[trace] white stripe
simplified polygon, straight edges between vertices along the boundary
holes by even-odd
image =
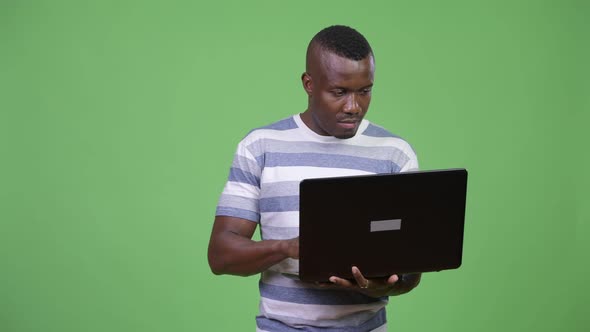
[[[258,199],[260,189],[256,186],[244,183],[232,181],[228,181],[225,186],[222,194],[229,195],[240,196],[253,199]]]
[[[252,154],[247,148],[248,145],[247,144],[243,144],[243,140],[238,146],[236,151],[235,154],[235,155],[249,160],[256,164],[257,163],[256,160]]]
[[[260,139],[272,139],[292,142],[295,141],[301,141],[302,139],[299,127],[294,129],[284,130],[262,129],[257,129],[252,132],[241,141],[241,144],[244,144],[244,146],[248,146],[252,143]]]
[[[410,157],[409,161],[406,163],[400,171],[400,172],[404,172],[415,171],[419,170],[419,165],[416,156],[413,154],[408,156],[410,156]]]
[[[299,227],[299,211],[288,211],[286,212],[267,212],[261,213],[261,226],[263,227],[267,226],[276,227]]]
[[[396,137],[375,137],[363,136],[359,141],[354,144],[359,146],[366,147],[381,147],[379,146],[388,147],[395,147],[405,152],[411,149],[408,143],[404,140],[400,138]]]
[[[362,311],[375,313],[385,306],[387,302],[378,301],[370,304],[348,305],[325,305],[303,304],[293,303],[278,301],[266,298],[262,298],[260,304],[261,314],[270,318],[277,316],[285,317],[285,313],[289,313],[291,317],[303,317],[307,320],[319,321],[326,320],[338,320],[344,318],[348,315],[353,314],[357,314]]]
[[[288,258],[272,266],[267,270],[270,270],[279,273],[285,273],[295,275],[299,275],[299,260],[294,259],[290,258]]]
[[[281,167],[266,167],[263,172],[261,179],[261,185],[265,183],[271,183],[277,181],[300,181],[304,179],[331,177],[374,174],[375,173],[360,170],[336,168],[310,167],[308,166],[283,166]]]

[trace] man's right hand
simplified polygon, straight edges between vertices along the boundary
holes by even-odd
[[[229,274],[245,276],[257,274],[287,258],[292,258],[297,259],[299,256],[299,239],[295,238],[286,240],[271,240],[253,241],[252,238],[258,224],[255,222],[239,218],[224,216],[216,216],[209,244],[208,253],[209,266],[214,274]]]
[[[299,259],[299,237],[287,240],[282,240],[283,244],[283,250],[285,254],[288,258]]]

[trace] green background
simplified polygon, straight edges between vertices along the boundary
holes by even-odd
[[[427,274],[414,292],[391,300],[388,313],[391,331],[587,331],[589,327],[590,227],[588,159],[590,92],[590,6],[588,1],[248,1],[157,1],[0,1],[0,331],[254,331],[257,308],[257,277],[213,276],[207,265],[206,251],[217,199],[225,182],[235,146],[249,130],[305,110],[306,98],[299,81],[308,40],[320,29],[331,24],[348,24],[363,32],[375,50],[377,67],[373,101],[368,118],[409,140],[419,154],[422,169],[466,167],[470,172],[463,266],[457,270]]]

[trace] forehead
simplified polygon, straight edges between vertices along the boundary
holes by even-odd
[[[354,60],[342,57],[327,51],[320,51],[317,58],[318,72],[316,76],[325,84],[332,85],[339,85],[357,87],[364,87],[372,84],[374,76],[374,60],[372,54],[361,60]]]

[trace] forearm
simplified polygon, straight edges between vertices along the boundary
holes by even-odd
[[[290,257],[289,240],[272,240],[254,241],[230,232],[226,232],[210,243],[208,256],[211,269],[214,274],[228,274],[246,276],[259,273],[278,263],[286,258]]]
[[[395,296],[404,294],[409,292],[416,287],[417,287],[420,282],[421,278],[421,273],[411,274],[399,275],[399,280],[395,283],[393,287],[388,294],[390,296]]]

